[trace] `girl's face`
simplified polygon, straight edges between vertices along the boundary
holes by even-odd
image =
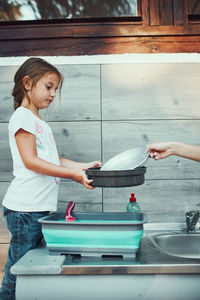
[[[57,73],[49,72],[39,79],[35,85],[30,89],[29,94],[29,101],[30,99],[32,105],[34,105],[37,110],[47,108],[53,101],[56,95],[56,91],[59,85],[60,81],[60,79]]]

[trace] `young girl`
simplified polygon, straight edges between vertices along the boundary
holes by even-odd
[[[43,120],[39,114],[39,110],[47,108],[53,101],[56,94],[56,90],[62,86],[62,77],[58,70],[53,66],[40,58],[30,58],[19,68],[15,75],[14,79],[15,85],[13,90],[14,104],[15,111],[12,116],[9,123],[9,139],[11,152],[13,160],[13,170],[14,178],[3,200],[3,210],[11,236],[4,276],[0,293],[0,300],[10,300],[15,299],[15,284],[16,280],[15,276],[11,274],[10,269],[25,253],[36,246],[42,239],[41,227],[37,219],[46,215],[51,211],[56,211],[58,194],[59,178],[68,178],[83,184],[87,189],[92,189],[91,182],[87,177],[84,170],[90,167],[100,167],[101,163],[97,161],[89,163],[80,163],[59,157],[51,130],[47,123]]]

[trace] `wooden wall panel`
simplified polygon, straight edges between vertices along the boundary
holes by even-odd
[[[103,121],[102,132],[103,139],[102,140],[103,162],[104,162],[121,152],[135,147],[146,146],[146,144],[157,141],[164,141],[168,140],[173,141],[180,141],[195,144],[200,144],[199,129],[200,131],[200,120],[170,120],[172,121],[164,120],[147,121],[141,120],[139,121]],[[200,164],[196,162],[178,157],[173,156],[159,162],[152,159],[147,160],[147,171],[146,178],[151,179],[158,179],[156,180],[165,179],[174,180],[179,179],[200,178]]]
[[[64,81],[61,93],[61,100],[59,96],[59,90],[57,93],[57,97],[52,107],[42,114],[47,121],[86,120],[100,120],[100,65],[70,65],[60,66],[59,64],[58,68],[64,77]],[[7,122],[13,112],[13,103],[12,90],[14,86],[14,75],[18,68],[17,66],[15,67],[10,66],[8,67],[1,67],[0,90],[1,88],[0,115],[0,122]],[[49,60],[50,64],[51,60]]]
[[[195,144],[199,144],[199,136],[200,120],[190,120],[180,121],[182,120],[158,121],[123,121],[103,122],[102,126],[103,141],[102,139],[103,159],[103,163],[113,156],[127,149],[147,144],[154,141],[177,140]],[[55,138],[58,146],[58,150],[61,155],[73,160],[83,161],[92,161],[97,159],[101,160],[101,153],[100,130],[94,130],[94,125],[83,124],[79,123],[80,124],[68,124],[72,126],[59,127],[60,124],[53,124],[53,130],[55,134]],[[150,160],[148,161],[148,165],[152,172],[147,175],[151,178],[159,178],[160,176],[163,178],[191,178],[189,177],[199,178],[199,164],[185,159],[173,157],[155,164]],[[5,150],[0,152],[2,160],[0,177],[1,181],[7,181],[12,179],[12,163],[9,151]],[[67,137],[61,132],[66,129],[71,137]],[[85,125],[84,130],[79,130],[79,126],[82,127]],[[171,173],[171,168],[173,168],[176,172]],[[88,139],[88,145],[83,142]],[[91,139],[87,138],[88,134],[91,135]],[[80,147],[80,142],[83,145]]]
[[[0,155],[1,159],[0,170],[0,174],[4,176],[3,173],[10,173],[12,170],[12,161],[11,154],[9,146],[8,135],[8,123],[0,123]]]
[[[145,64],[137,63],[139,64],[106,65],[102,66],[102,110],[103,120],[112,120],[167,119],[189,119],[200,118],[200,104],[199,100],[200,88],[199,82],[200,68],[200,63],[191,63]]]
[[[147,26],[150,24],[150,9],[149,4],[150,0],[141,0],[142,13],[142,17],[143,23],[146,27]]]
[[[153,26],[160,26],[173,25],[173,11],[172,0],[150,0],[150,25]]]
[[[101,212],[102,210],[102,188],[96,188],[92,190],[86,189],[80,184],[69,180],[62,180],[61,183],[59,192],[59,196],[58,211],[65,212],[67,205],[70,201],[74,201],[75,202],[75,206],[74,211],[81,212],[85,211],[86,212]]]
[[[91,122],[87,121],[85,122],[60,122],[56,123],[54,122],[50,123],[51,128],[52,128],[55,138],[59,154],[64,157],[74,160],[84,162],[88,162],[101,159],[101,126],[100,122]]]
[[[186,12],[185,9],[184,0],[155,0],[150,0],[150,25],[153,26],[160,26],[173,25],[175,26],[184,25]]]
[[[185,2],[187,1],[183,0],[173,0],[173,10],[174,20],[174,24],[175,26],[184,25],[187,21],[187,8],[185,6]]]
[[[160,25],[160,8],[159,3],[160,5],[160,0],[150,0],[150,24],[151,26]]]
[[[7,122],[10,117],[13,111],[13,102],[12,91],[14,84],[13,85],[14,75],[17,70],[17,67],[11,67],[1,66],[0,86],[1,93],[0,102],[0,122]]]
[[[124,211],[128,202],[131,193],[136,193],[137,200],[141,207],[141,210],[147,214],[148,218],[148,222],[166,223],[181,222],[185,223],[185,212],[191,210],[200,210],[200,199],[199,201],[200,186],[199,179],[171,180],[149,180],[145,178],[145,182],[143,185],[126,188],[104,188],[103,191],[104,196],[103,207],[101,201],[101,188],[96,188],[95,190],[83,192],[82,188],[78,187],[76,183],[70,185],[65,183],[61,184],[59,199],[58,210],[64,212],[69,201],[74,200],[76,204],[75,211],[99,212],[103,210],[104,212],[109,211]],[[4,220],[1,214],[1,222],[0,243],[8,243],[9,237]],[[148,168],[146,172],[150,172],[150,168]]]
[[[169,25],[173,25],[174,22],[173,17],[173,0],[161,0],[159,1],[160,7],[160,23],[161,27],[163,24],[164,26]]]
[[[62,101],[62,109],[60,114],[52,114],[49,118],[60,154],[74,160],[83,161],[102,160],[104,162],[116,154],[133,147],[140,146],[158,140],[178,140],[190,143],[199,144],[200,110],[198,98],[199,94],[199,64],[185,63],[177,64],[135,64],[64,66],[60,66],[65,76],[64,97]],[[169,212],[166,207],[166,214],[159,201],[165,202],[168,197],[175,199],[181,198],[185,190],[188,197],[190,192],[196,208],[199,189],[199,172],[200,164],[179,157],[171,157],[165,160],[156,162],[150,158],[147,163],[147,172],[145,176],[145,184],[138,187],[121,189],[105,189],[97,188],[92,191],[84,189],[80,184],[67,180],[62,180],[59,195],[58,211],[65,211],[68,201],[75,200],[77,211],[94,211],[123,210],[124,206],[119,203],[115,205],[114,200],[117,192],[122,199],[128,199],[130,191],[144,192],[143,196],[142,209],[150,215],[150,221],[160,222],[162,213],[167,218]],[[0,102],[5,101],[7,112],[4,121],[0,123],[0,154],[2,162],[0,168],[0,196],[2,200],[12,177],[12,164],[8,144],[7,125],[9,103],[7,99]],[[193,206],[193,202],[188,199],[188,207],[184,201],[184,207],[180,208],[178,203],[170,202],[170,213],[173,209],[182,211]],[[4,87],[4,94],[8,94],[10,76],[0,80]],[[4,220],[1,215],[1,228],[3,228],[2,238],[8,239]],[[172,213],[169,218],[170,222],[180,220],[181,216],[178,211],[178,218]],[[154,198],[154,210],[151,210],[150,191]],[[66,103],[69,96],[69,105]]]
[[[147,214],[148,222],[151,223],[172,223],[176,222],[185,223],[185,212],[192,210],[200,210],[200,202],[199,198],[200,188],[200,181],[193,179],[189,180],[146,180],[144,184],[140,186],[132,187],[128,188],[108,189],[104,189],[104,211],[125,211],[131,193],[135,193],[136,198],[141,208],[141,210]]]
[[[52,122],[50,125],[54,133],[57,146],[60,155],[67,158],[78,161],[84,162],[96,160],[101,160],[101,131],[100,122],[91,122],[79,122],[75,123],[71,122],[67,123],[59,122]],[[12,172],[12,163],[11,154],[9,149],[8,134],[8,127],[7,123],[0,123],[0,137],[1,135],[0,144],[1,160],[0,169],[0,176],[4,172],[8,173]]]
[[[59,71],[64,75],[64,81],[61,93],[61,101],[59,101],[59,95],[57,95],[57,100],[52,109],[46,117],[46,120],[59,121],[64,121],[69,120],[73,121],[78,120],[100,120],[101,117],[100,112],[100,65],[66,65],[64,66],[58,66]]]

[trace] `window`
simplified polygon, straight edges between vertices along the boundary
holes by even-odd
[[[199,23],[200,19],[200,1],[198,0],[188,0],[188,15],[189,21],[194,22],[195,22],[195,21]]]
[[[140,6],[137,0],[0,0],[0,21],[12,21],[43,20],[74,19],[109,18],[134,17],[140,16]]]
[[[189,8],[189,15],[195,15],[199,14],[200,16],[200,1],[198,0],[189,0],[188,4]]]

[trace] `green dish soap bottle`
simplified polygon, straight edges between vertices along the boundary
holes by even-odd
[[[131,199],[130,197],[129,202],[126,208],[127,213],[128,212],[132,212],[139,213],[140,211],[140,207],[138,203],[136,201],[135,194],[133,193],[131,193]]]

